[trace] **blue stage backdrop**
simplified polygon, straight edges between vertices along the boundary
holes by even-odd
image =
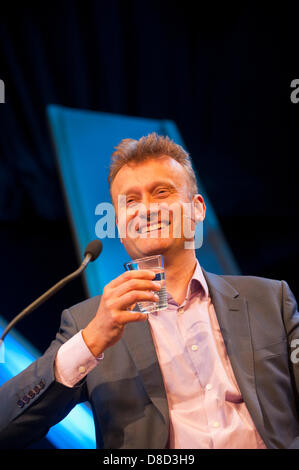
[[[52,105],[47,108],[49,124],[57,159],[57,163],[79,260],[81,260],[85,248],[89,241],[96,238],[96,225],[99,219],[98,207],[100,203],[111,203],[107,179],[110,156],[115,146],[124,138],[138,138],[154,131],[163,135],[167,135],[180,145],[185,146],[174,122],[167,120],[158,120],[130,117],[99,112],[78,110]],[[198,177],[199,192],[204,196],[207,207],[207,215],[204,224],[203,245],[198,249],[201,262],[206,269],[218,273],[238,274],[239,270],[221,231],[217,218]],[[51,428],[46,438],[57,448],[95,448],[95,433],[91,410],[85,403],[76,406],[62,422]],[[115,224],[115,237],[108,237],[102,240],[104,249],[100,257],[95,263],[91,263],[85,272],[85,284],[87,296],[99,295],[106,284],[122,272],[124,262],[129,259],[119,239],[117,229]],[[41,354],[27,340],[13,330],[7,336],[0,366],[0,384],[22,371]],[[6,323],[0,316],[0,333],[6,327]]]

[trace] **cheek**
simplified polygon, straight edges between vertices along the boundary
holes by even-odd
[[[121,212],[116,217],[116,221],[119,234],[120,238],[124,238],[124,237],[126,233],[126,217],[125,213]]]
[[[173,223],[173,236],[178,237],[182,239],[188,239],[193,237],[196,225],[194,221],[195,216],[193,204],[188,200],[180,205],[180,211],[178,211],[174,214]]]
[[[121,239],[132,238],[136,238],[137,234],[136,231],[137,219],[129,213],[126,211],[122,211],[124,212],[119,213],[117,220],[117,224],[119,236]]]

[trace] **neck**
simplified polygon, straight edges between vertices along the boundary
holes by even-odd
[[[177,254],[174,259],[168,260],[166,256],[164,259],[164,263],[166,283],[166,288],[176,302],[180,305],[185,299],[189,282],[194,272],[196,265],[196,261],[195,252],[192,250],[185,250]]]

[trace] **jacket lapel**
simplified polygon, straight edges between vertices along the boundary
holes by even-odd
[[[134,322],[127,325],[124,331],[123,339],[124,339],[139,372],[143,381],[144,386],[149,396],[153,403],[159,410],[165,422],[168,436],[169,418],[167,398],[161,371],[159,364],[148,321],[143,322]]]
[[[239,295],[237,290],[220,276],[202,270],[208,285],[212,303],[213,303],[228,355],[238,384],[243,398],[249,412],[261,436],[265,441],[264,433],[263,418],[256,390],[254,370],[254,360],[249,319],[248,314],[247,300]]]

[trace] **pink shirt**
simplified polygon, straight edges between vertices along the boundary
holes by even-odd
[[[225,347],[215,311],[210,299],[207,285],[198,261],[196,268],[188,287],[186,299],[180,306],[168,295],[168,309],[149,315],[149,322],[164,381],[169,406],[170,422],[169,448],[198,449],[209,449],[266,448],[255,427],[240,393]]]
[[[188,286],[187,296],[182,305],[178,306],[171,296],[168,296],[168,310],[148,314],[148,318],[165,386],[168,402],[170,418],[169,448],[178,449],[211,449],[235,449],[266,448],[255,427],[243,400],[229,361],[213,305],[209,296],[208,288],[198,261],[197,266]],[[85,344],[80,332],[59,348],[55,364],[56,379],[68,386],[74,385],[99,363],[99,358],[94,358]]]

